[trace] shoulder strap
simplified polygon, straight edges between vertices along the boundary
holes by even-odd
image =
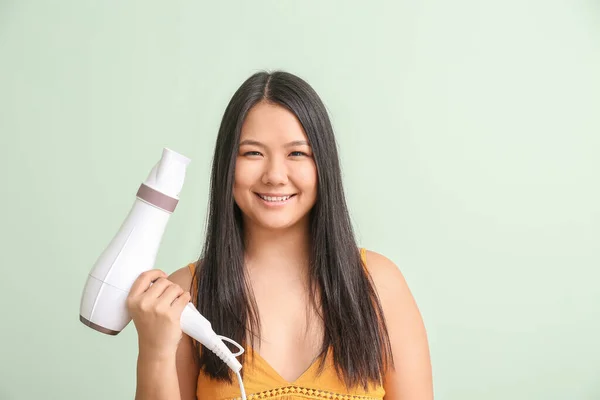
[[[366,248],[360,248],[360,253],[363,266],[363,267],[367,272],[367,267],[366,252]]]
[[[195,303],[196,299],[197,281],[195,271],[196,273],[196,263],[193,262],[187,265],[190,272],[192,278],[191,287],[191,291],[190,293],[192,298],[191,301],[196,305]]]

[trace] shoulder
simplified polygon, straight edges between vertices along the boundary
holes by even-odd
[[[390,290],[395,292],[399,289],[408,290],[408,287],[404,277],[400,269],[392,260],[381,254],[371,250],[365,249],[365,257],[366,267],[373,280],[376,288],[379,292],[383,291],[384,293]]]
[[[386,392],[390,398],[423,399],[433,399],[431,363],[426,329],[419,309],[403,274],[398,266],[386,256],[373,251],[366,250],[366,265],[380,301],[391,345],[394,367],[387,372],[383,382]]]
[[[366,268],[372,280],[383,309],[384,315],[387,320],[393,319],[399,307],[411,308],[414,310],[416,304],[406,280],[400,268],[391,260],[387,257],[374,251],[369,250],[365,250],[365,256]]]
[[[192,288],[192,283],[193,277],[192,273],[195,267],[195,263],[191,263],[187,265],[176,270],[169,275],[168,279],[172,282],[178,285],[185,290],[190,291]]]

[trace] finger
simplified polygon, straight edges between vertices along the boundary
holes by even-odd
[[[184,290],[180,286],[175,284],[171,284],[170,286],[165,289],[158,299],[160,306],[168,308],[172,305],[173,301],[177,299],[180,295],[184,293]]]
[[[191,295],[189,292],[185,291],[178,297],[174,300],[171,306],[173,310],[177,312],[179,314],[178,315],[183,312],[183,310],[191,300]]]
[[[151,283],[157,279],[163,277],[167,277],[166,273],[160,270],[154,269],[155,270],[150,270],[143,273],[135,280],[130,290],[130,296],[136,296],[142,293],[147,290]]]
[[[174,284],[166,278],[161,277],[156,280],[146,291],[143,295],[153,298],[159,298],[163,293],[166,289]]]

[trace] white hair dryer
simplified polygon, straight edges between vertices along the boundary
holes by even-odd
[[[140,274],[154,268],[157,253],[167,224],[179,201],[179,194],[184,182],[186,169],[191,159],[164,147],[161,159],[152,169],[149,175],[139,188],[134,204],[119,230],[97,260],[87,279],[81,299],[80,310],[80,322],[100,332],[111,335],[115,335],[125,328],[131,320],[125,303],[131,286]],[[182,331],[202,344],[219,356],[239,376],[241,365],[235,357],[243,353],[243,348],[234,341],[218,335],[212,330],[210,322],[199,313],[191,302],[182,311],[180,327]],[[221,339],[236,345],[241,351],[233,354]]]

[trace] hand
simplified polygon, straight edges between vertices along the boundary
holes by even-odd
[[[180,286],[168,280],[168,275],[159,270],[151,270],[141,274],[134,283],[127,298],[127,306],[138,333],[140,352],[150,353],[157,356],[175,356],[178,344],[182,336],[180,325],[180,320],[184,307],[189,303],[191,296],[189,292],[185,292]]]

